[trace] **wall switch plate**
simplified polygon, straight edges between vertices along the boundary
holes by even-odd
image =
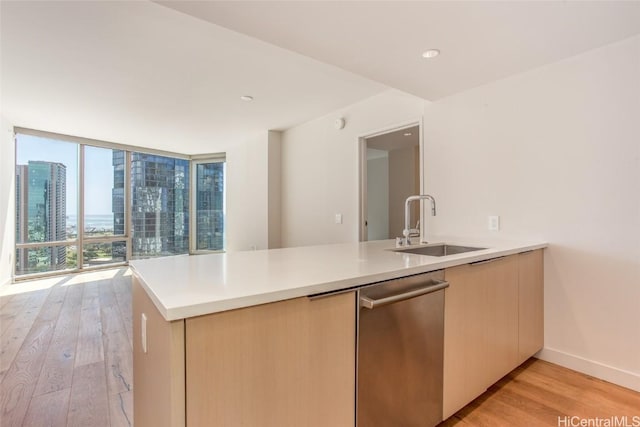
[[[498,231],[500,228],[500,217],[498,216],[489,216],[488,219],[488,229],[492,231]]]
[[[142,349],[143,353],[147,353],[147,318],[146,314],[142,313],[141,316],[141,339]]]
[[[342,214],[338,213],[334,215],[336,216],[335,217],[334,220],[335,224],[342,224],[343,222],[343,218]]]

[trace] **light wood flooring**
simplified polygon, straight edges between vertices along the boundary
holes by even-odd
[[[129,270],[123,268],[14,284],[0,289],[0,421],[2,427],[25,426],[131,426],[133,418],[131,283]],[[627,416],[627,425],[640,425],[640,393],[635,392],[540,360],[530,359],[440,426],[570,426],[572,421],[561,424],[557,420],[574,416],[589,419]]]
[[[461,427],[474,426],[498,427],[503,426],[576,426],[585,425],[594,426],[618,425],[627,427],[640,426],[640,393],[601,380],[572,370],[537,359],[531,358],[491,387],[482,395],[440,425],[440,427],[457,426]],[[615,425],[611,417],[617,417],[623,423]],[[599,424],[595,421],[588,422],[597,418],[601,420]],[[611,420],[608,425],[603,419]]]
[[[4,287],[0,299],[0,421],[1,427],[20,426],[131,426],[133,421],[131,287],[130,272],[126,269],[118,269],[18,283]]]

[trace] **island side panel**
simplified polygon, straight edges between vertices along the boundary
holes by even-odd
[[[355,414],[355,292],[314,299],[300,298],[193,318],[186,320],[187,398],[187,424],[191,426],[284,426],[353,427]]]
[[[163,318],[134,274],[132,283],[133,301],[133,344],[134,372],[134,426],[170,427],[185,427],[185,411],[184,320],[168,322]],[[141,320],[143,312],[146,316],[147,352],[143,353],[142,344]]]

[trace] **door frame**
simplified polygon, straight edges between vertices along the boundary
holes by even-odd
[[[367,132],[358,136],[358,157],[359,205],[358,209],[359,215],[358,238],[360,242],[368,240],[367,219],[368,214],[367,209],[367,145],[366,140],[369,138],[412,127],[418,126],[419,134],[419,173],[420,193],[424,193],[424,161],[423,122],[423,117],[419,117],[405,121],[379,129]],[[423,211],[421,201],[420,218],[421,224],[424,224]],[[420,241],[423,240],[422,230],[425,228],[421,226],[421,232]]]

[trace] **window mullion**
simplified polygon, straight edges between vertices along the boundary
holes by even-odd
[[[82,270],[84,263],[83,255],[84,241],[84,210],[85,206],[84,201],[85,169],[84,171],[85,161],[84,155],[85,153],[85,148],[84,144],[79,144],[79,153],[78,160],[79,158],[78,173],[78,201],[77,234],[78,247],[77,248],[77,269]]]
[[[131,186],[131,158],[132,152],[126,149],[125,154],[124,187],[124,195],[125,213],[124,217],[125,221],[126,251],[126,261],[129,262],[132,257],[132,247],[133,243],[132,236],[132,194],[133,194]]]

